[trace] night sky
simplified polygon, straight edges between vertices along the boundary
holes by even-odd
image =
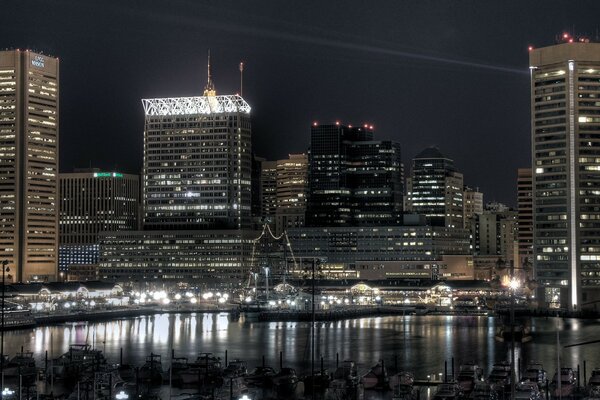
[[[413,156],[426,146],[437,145],[463,171],[467,185],[480,187],[487,201],[496,200],[515,205],[516,168],[529,165],[530,151],[528,44],[540,47],[554,43],[554,37],[564,31],[595,36],[600,24],[600,1],[515,0],[395,1],[325,1],[137,0],[62,1],[54,0],[2,0],[0,15],[0,48],[27,48],[60,57],[60,167],[62,172],[90,165],[113,170],[139,173],[142,162],[143,111],[140,98],[201,95],[206,81],[206,53],[211,48],[214,82],[219,95],[239,92],[239,62],[244,60],[244,97],[252,107],[255,153],[270,159],[282,158],[291,152],[303,152],[308,148],[311,122],[373,123],[377,139],[397,139],[402,145],[404,163],[408,167]]]

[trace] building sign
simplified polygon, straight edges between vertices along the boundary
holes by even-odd
[[[120,178],[124,177],[122,173],[110,172],[96,172],[93,174],[94,178],[111,177]]]
[[[36,67],[43,68],[45,65],[45,61],[43,56],[37,55],[31,60],[31,64]]]

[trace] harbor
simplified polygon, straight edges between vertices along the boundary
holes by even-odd
[[[270,367],[276,374],[287,368],[293,369],[299,383],[293,398],[312,398],[302,391],[306,377],[312,375],[311,344],[311,324],[307,322],[260,322],[243,314],[238,317],[225,313],[162,313],[104,322],[70,323],[4,332],[7,356],[14,358],[21,349],[31,352],[40,375],[36,387],[40,395],[51,392],[58,397],[58,390],[76,390],[76,383],[64,386],[52,361],[68,358],[73,344],[87,344],[106,360],[101,365],[119,370],[119,365],[129,365],[129,381],[114,376],[113,398],[122,390],[133,399],[136,394],[152,398],[201,398],[198,383],[169,384],[170,365],[195,364],[203,353],[212,353],[224,369],[235,360],[243,361],[249,374],[257,367]],[[360,380],[379,364],[383,364],[390,379],[400,372],[411,373],[415,398],[431,399],[446,381],[458,377],[461,366],[475,363],[482,371],[481,378],[488,382],[495,368],[510,360],[510,344],[495,339],[495,332],[502,323],[500,318],[479,316],[396,315],[367,317],[334,321],[317,321],[315,325],[315,376],[324,370],[330,378],[345,361],[352,361],[356,367],[357,387],[362,398],[381,399],[393,398],[393,388],[366,388]],[[582,394],[593,370],[600,365],[597,344],[568,348],[563,346],[593,340],[600,333],[597,320],[544,318],[531,318],[530,325],[534,340],[524,343],[516,343],[517,373],[522,378],[531,362],[543,365],[548,381],[548,393],[552,395],[552,380],[557,363],[556,331],[560,336],[561,368],[572,368],[572,377],[578,377],[574,386]],[[283,398],[269,388],[255,387],[239,380],[237,386],[223,379],[223,384],[214,390],[214,398],[238,400],[245,392],[251,399]],[[153,358],[156,364],[160,358],[163,374],[152,383],[146,379],[136,383],[135,368],[141,368]],[[18,381],[7,381],[8,389],[18,393]],[[22,387],[22,398],[26,398],[26,388]],[[202,394],[212,399],[213,392]],[[48,371],[55,371],[57,376],[48,375]],[[80,383],[80,399],[84,392]],[[547,388],[540,384],[542,393]]]

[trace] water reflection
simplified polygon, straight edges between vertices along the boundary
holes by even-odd
[[[33,350],[41,363],[47,350],[49,357],[55,357],[67,351],[70,344],[89,342],[104,351],[110,360],[117,362],[122,347],[125,362],[141,364],[150,352],[161,354],[167,360],[171,348],[175,350],[176,355],[195,359],[199,352],[212,352],[223,357],[226,349],[230,358],[241,358],[247,360],[250,366],[261,364],[263,355],[268,365],[279,367],[279,351],[283,353],[284,363],[301,371],[310,370],[310,324],[301,322],[272,322],[232,321],[227,314],[162,314],[100,323],[78,323],[7,332],[5,347],[13,354],[22,347]],[[324,357],[325,367],[334,368],[337,353],[340,360],[353,359],[365,370],[382,358],[423,378],[429,375],[438,375],[444,368],[444,362],[454,359],[456,369],[461,363],[476,362],[488,372],[494,362],[510,359],[510,345],[494,340],[497,319],[484,317],[411,316],[363,318],[352,320],[317,323],[316,357]],[[531,320],[534,341],[523,345],[516,344],[516,357],[522,360],[523,365],[532,360],[542,362],[548,371],[552,372],[556,364],[556,329],[560,330],[561,345],[594,340],[600,336],[600,325],[598,321],[566,319],[540,318]],[[588,346],[561,349],[562,365],[575,367],[586,359],[589,368],[600,367],[600,343]]]

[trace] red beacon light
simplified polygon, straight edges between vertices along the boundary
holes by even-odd
[[[529,47],[528,45],[528,51],[532,51],[534,48],[534,47],[530,45]]]
[[[340,125],[340,122],[338,121],[335,122],[336,125]]]
[[[568,40],[569,43],[573,43],[573,38],[569,38],[569,42]]]
[[[317,126],[319,124],[317,122],[313,122],[313,126]]]
[[[373,129],[373,125],[370,125],[369,128],[371,131]]]
[[[563,38],[565,39],[569,38],[569,34],[567,33],[563,33]]]

